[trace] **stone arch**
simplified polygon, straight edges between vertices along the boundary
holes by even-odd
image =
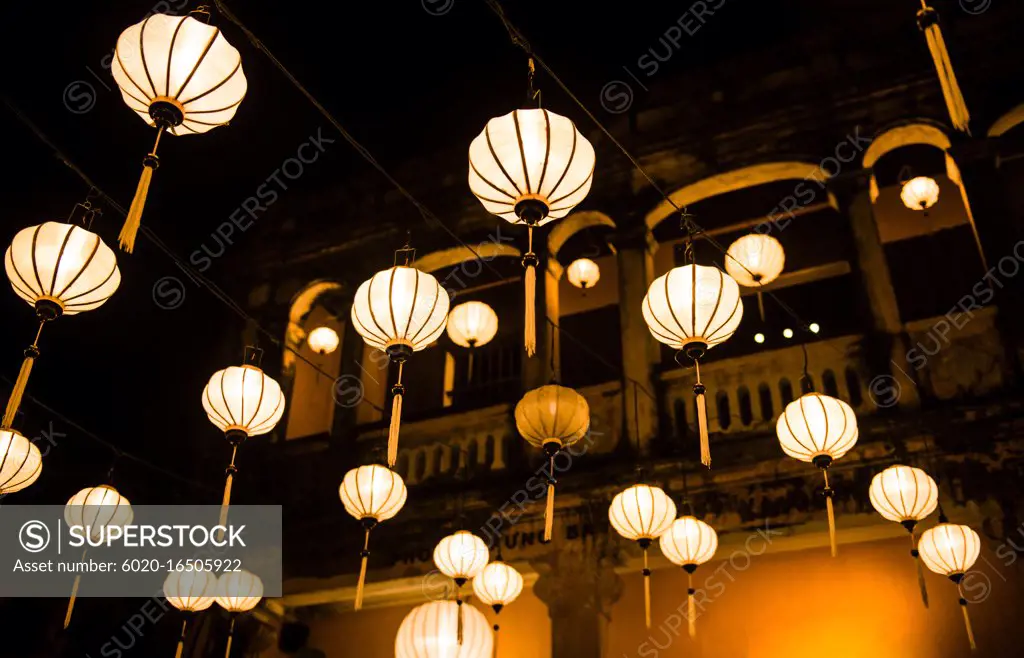
[[[818,164],[802,161],[777,161],[748,166],[710,176],[684,186],[671,193],[669,197],[676,206],[681,207],[694,204],[708,198],[766,184],[788,180],[812,180],[823,183],[828,177],[827,172]],[[654,229],[657,225],[677,212],[674,206],[666,201],[661,201],[645,218],[647,229]]]
[[[1024,122],[1024,104],[1020,104],[1003,115],[992,124],[987,133],[988,137],[999,137]]]
[[[929,145],[946,152],[951,147],[951,142],[945,131],[934,124],[916,121],[895,126],[883,131],[874,138],[869,146],[865,150],[862,165],[865,169],[870,169],[877,163],[879,159],[888,153],[899,148],[914,145]]]
[[[548,238],[548,251],[552,258],[556,258],[560,250],[571,237],[581,231],[594,226],[606,226],[616,228],[615,222],[607,215],[598,211],[582,211],[573,213],[553,225]]]
[[[286,330],[286,345],[291,348],[296,349],[302,345],[306,336],[306,330],[303,325],[307,317],[313,309],[318,299],[326,294],[342,289],[342,284],[334,281],[326,280],[319,280],[310,283],[293,296],[289,309],[288,324]],[[296,355],[289,350],[284,350],[283,357],[283,366],[286,373],[294,366]]]
[[[424,272],[431,273],[448,267],[452,267],[466,262],[475,260],[478,256],[483,259],[489,259],[499,257],[506,257],[521,258],[522,252],[516,247],[501,242],[488,241],[475,245],[472,249],[463,245],[433,252],[416,259],[411,265]]]

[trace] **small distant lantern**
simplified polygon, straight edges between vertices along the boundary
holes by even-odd
[[[515,411],[516,426],[523,438],[532,445],[543,449],[549,460],[544,539],[545,543],[552,540],[555,488],[557,481],[554,476],[554,459],[562,449],[572,445],[584,437],[591,426],[589,406],[585,398],[573,389],[555,384],[550,384],[527,392],[517,405]]]
[[[447,323],[450,300],[447,292],[433,276],[408,266],[416,250],[407,246],[396,252],[396,261],[404,256],[405,263],[377,273],[358,287],[352,307],[351,316],[354,327],[368,345],[386,353],[392,363],[398,363],[398,378],[391,390],[393,397],[387,452],[387,465],[393,467],[397,460],[402,401],[405,390],[402,381],[404,364],[413,353],[427,348],[440,337]]]
[[[785,262],[785,252],[780,242],[775,238],[766,234],[754,233],[740,237],[729,246],[724,262],[727,273],[742,286],[757,289],[758,308],[763,323],[765,318],[762,287],[776,280],[783,270]]]
[[[522,591],[524,583],[522,575],[513,567],[502,561],[499,547],[498,559],[489,563],[484,568],[472,581],[473,592],[481,602],[492,607],[497,617],[503,608],[514,601]],[[497,656],[497,644],[500,627],[496,620],[492,628],[494,632],[495,654]]]
[[[572,262],[566,270],[566,274],[569,281],[573,286],[585,290],[594,287],[600,278],[600,267],[593,261],[586,258],[581,258]]]
[[[256,575],[244,569],[237,571],[227,572],[219,577],[216,590],[215,602],[228,612],[230,617],[230,622],[225,654],[225,658],[230,658],[236,619],[238,615],[249,611],[256,607],[262,599],[264,588],[262,580]]]
[[[449,314],[447,324],[447,332],[452,342],[461,347],[466,347],[471,349],[484,346],[492,340],[498,331],[498,317],[492,308],[485,303],[477,301],[469,301],[454,307]]]
[[[407,489],[403,480],[398,474],[385,467],[374,464],[361,466],[347,472],[339,489],[340,498],[347,512],[360,521],[365,531],[364,547],[361,553],[361,564],[354,607],[357,612],[362,607],[369,552],[370,531],[379,523],[394,517],[404,506],[407,496]]]
[[[494,640],[486,619],[483,614],[472,605],[463,606],[451,601],[434,601],[417,606],[403,620],[395,638],[395,658],[491,658],[494,650]],[[462,626],[461,638],[459,631]]]
[[[622,537],[637,542],[643,553],[643,569],[646,628],[651,628],[650,578],[651,574],[648,562],[648,549],[652,542],[662,536],[671,526],[676,516],[676,507],[673,501],[661,488],[644,484],[637,484],[626,489],[615,496],[609,509],[609,519],[612,526]]]
[[[278,382],[264,373],[258,366],[262,352],[255,348],[247,348],[245,359],[246,363],[241,366],[232,366],[214,373],[204,389],[202,397],[202,405],[211,423],[221,430],[232,449],[231,460],[227,469],[220,519],[220,525],[226,525],[234,475],[238,472],[235,462],[238,448],[247,438],[268,433],[274,429],[283,416],[285,408],[285,398]]]
[[[232,119],[247,90],[247,82],[242,70],[240,53],[226,39],[219,29],[207,24],[210,18],[208,11],[199,9],[184,17],[156,13],[123,31],[117,41],[111,65],[111,72],[126,104],[149,125],[158,129],[153,150],[143,160],[143,172],[119,238],[122,249],[132,252],[153,173],[160,165],[156,152],[162,135],[166,132],[176,135],[200,134],[227,123]]]
[[[903,203],[908,209],[919,211],[926,211],[937,203],[941,191],[935,179],[925,176],[920,176],[911,179],[903,184],[900,195]]]
[[[466,582],[480,574],[489,560],[489,549],[482,539],[468,531],[461,530],[442,539],[435,548],[433,555],[434,563],[441,572],[452,579],[456,585],[456,601],[458,613],[457,630],[458,644],[463,644],[463,616],[461,611],[463,607],[461,591]]]
[[[503,116],[491,119],[469,147],[469,187],[487,211],[515,224],[525,224],[528,229],[528,249],[522,260],[525,271],[525,320],[524,343],[528,356],[534,356],[536,348],[536,269],[539,260],[533,250],[533,229],[564,217],[587,196],[591,186],[596,161],[594,148],[569,119],[544,109],[517,109]],[[532,89],[533,63],[531,58],[531,85]]]
[[[168,603],[185,614],[177,647],[175,658],[182,657],[189,619],[188,615],[208,609],[214,602],[217,584],[217,577],[212,571],[194,570],[170,571],[163,585],[164,595]]]
[[[831,555],[837,557],[837,546],[833,502],[834,490],[829,486],[828,473],[829,466],[848,452],[857,442],[858,430],[856,417],[851,407],[841,400],[814,392],[810,392],[788,404],[778,420],[776,430],[783,451],[791,457],[812,464],[822,470],[825,484],[824,491],[828,520]]]
[[[321,326],[311,330],[307,337],[307,343],[311,350],[320,355],[327,355],[333,353],[338,347],[340,343],[340,339],[338,333],[332,328],[325,326]]]
[[[911,541],[911,555],[914,559],[917,567],[919,587],[924,605],[928,608],[928,596],[915,533],[918,523],[932,513],[938,505],[938,488],[934,480],[921,469],[903,465],[895,465],[887,468],[873,477],[869,490],[870,502],[876,511],[887,520],[898,522],[909,532]]]
[[[693,390],[696,398],[698,426],[702,463],[709,468],[711,463],[705,389],[700,377],[699,362],[708,349],[725,341],[735,333],[742,319],[743,309],[739,287],[734,279],[717,268],[691,264],[673,269],[652,283],[643,301],[642,313],[651,333],[658,341],[684,353],[694,361],[696,380]],[[687,253],[691,259],[693,254],[688,246]]]
[[[959,601],[971,650],[976,650],[976,644],[967,608],[967,601],[962,592],[962,581],[966,573],[974,564],[979,557],[981,544],[979,535],[968,526],[948,523],[942,523],[922,533],[918,544],[921,560],[933,572],[947,577],[957,585],[960,596]]]
[[[36,481],[41,473],[42,463],[42,456],[40,451],[34,443],[15,430],[11,429],[0,429],[0,495],[5,495],[25,489]]]
[[[666,532],[660,536],[659,543],[662,553],[673,563],[683,568],[688,577],[688,610],[689,634],[692,639],[696,634],[696,619],[695,590],[693,580],[693,574],[698,566],[711,560],[718,548],[718,539],[716,531],[708,524],[692,516],[684,516],[675,520]]]

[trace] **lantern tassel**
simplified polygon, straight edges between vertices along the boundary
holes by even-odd
[[[936,69],[940,84],[952,124],[958,130],[970,134],[969,127],[970,115],[958,83],[940,27],[938,13],[922,0],[922,8],[917,15],[919,29],[924,32],[927,44]]]
[[[692,639],[696,637],[696,620],[695,589],[693,585],[693,576],[691,572],[688,576],[688,627],[689,637]]]
[[[967,607],[967,602],[965,598],[961,597],[959,601],[961,608],[970,648],[973,651],[977,649],[972,626]]]
[[[187,627],[187,619],[183,621],[182,628],[175,655],[175,658],[182,658]]]
[[[760,290],[756,293],[760,317],[762,324],[766,323],[765,322],[765,312],[763,298],[763,294]]]
[[[15,419],[25,392],[34,362],[39,356],[38,344],[45,321],[41,321],[34,341],[24,352],[25,357],[10,395],[1,426],[5,428],[10,428]]]
[[[532,248],[532,235],[533,229],[531,225],[528,229],[529,248],[522,261],[525,269],[524,282],[525,299],[524,326],[524,339],[525,349],[528,357],[533,357],[536,352],[536,267],[538,262],[537,257]]]
[[[643,554],[644,566],[642,571],[644,580],[645,619],[646,628],[651,629],[651,597],[650,580],[651,572],[648,565],[648,554],[646,545],[643,549]]]
[[[457,600],[457,644],[461,646],[463,643],[464,630],[463,611],[463,602],[461,598],[461,589],[460,587]]]
[[[550,458],[549,473],[547,487],[547,496],[545,513],[544,542],[549,542],[552,540],[554,511],[555,489],[556,480],[554,478],[554,454]]]
[[[361,610],[363,601],[366,575],[367,571],[369,552],[368,548],[370,535],[370,531],[368,528],[365,535],[364,547],[361,553],[361,565],[357,587],[354,608],[357,611]]]
[[[228,519],[228,515],[234,475],[237,471],[235,464],[238,446],[234,445],[230,465],[226,470],[226,481],[223,495],[219,521],[220,526],[226,527]],[[223,538],[223,531],[219,531],[219,538]]]
[[[711,462],[706,401],[705,394],[706,390],[700,379],[699,360],[694,360],[697,380],[693,388],[696,399],[698,432],[700,444],[701,461],[704,466],[710,468]]]
[[[236,618],[234,614],[232,614],[228,634],[225,654],[225,658],[230,658],[233,640],[233,636],[235,628],[235,624]]]
[[[834,492],[828,483],[827,469],[822,469],[823,471],[825,482],[824,494],[826,498],[826,505],[831,553],[831,557],[837,557],[837,544],[833,500],[832,500]]]
[[[77,574],[74,580],[71,593],[69,600],[63,627],[65,630],[69,627],[78,593],[81,579],[81,574]],[[82,555],[80,562],[84,562],[85,557],[88,549],[84,549]]]
[[[164,128],[162,124],[158,129],[156,140],[153,149],[143,160],[143,169],[136,192],[119,235],[119,243],[122,250],[128,253],[133,252],[138,231],[140,227],[142,215],[154,171],[159,167],[159,159],[156,153]]]
[[[399,362],[398,378],[396,384],[392,387],[393,401],[388,440],[387,451],[387,459],[389,467],[394,467],[397,460],[399,435],[401,419],[402,405],[402,399],[404,395],[404,386],[401,384],[404,362]]]

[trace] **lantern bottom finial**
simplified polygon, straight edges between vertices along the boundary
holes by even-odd
[[[38,318],[42,321],[51,321],[57,319],[63,314],[64,308],[63,304],[57,298],[46,296],[42,296],[37,299],[35,303],[35,310]]]
[[[397,363],[404,363],[413,353],[413,349],[411,345],[404,343],[396,343],[386,346],[385,351],[391,361]]]
[[[150,103],[149,110],[149,115],[158,127],[162,126],[166,128],[178,126],[184,121],[184,109],[181,103],[175,99],[168,97],[157,97]]]
[[[541,197],[528,195],[518,200],[514,208],[515,215],[524,223],[533,227],[546,218],[549,213],[549,206]]]
[[[822,453],[812,457],[812,464],[816,467],[823,470],[829,468],[833,460],[833,459],[830,455]]]
[[[237,446],[244,442],[248,437],[247,433],[241,429],[236,428],[232,429],[227,429],[224,434],[227,441],[233,446]]]

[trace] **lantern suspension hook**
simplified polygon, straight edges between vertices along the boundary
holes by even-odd
[[[527,97],[527,107],[535,103],[537,108],[542,108],[542,102],[541,91],[535,87],[535,79],[536,71],[534,59],[531,55],[528,59],[528,74]]]
[[[393,266],[409,266],[415,259],[416,249],[411,246],[411,231],[407,231],[407,237],[405,245],[395,251]]]
[[[258,368],[261,364],[263,354],[263,350],[257,346],[251,345],[245,348],[243,356],[243,365],[250,365]]]
[[[189,12],[189,16],[206,24],[209,24],[211,20],[211,16],[212,12],[210,6],[205,4],[201,4]]]

